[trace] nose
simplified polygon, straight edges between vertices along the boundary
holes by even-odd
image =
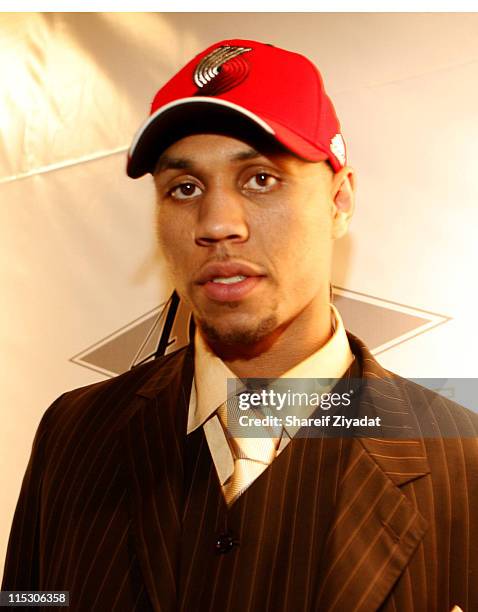
[[[195,243],[201,246],[210,246],[221,241],[238,243],[246,241],[249,236],[249,228],[246,219],[246,212],[244,208],[244,200],[240,194],[231,189],[226,189],[223,185],[209,189],[203,197],[198,210],[198,215],[195,230]]]

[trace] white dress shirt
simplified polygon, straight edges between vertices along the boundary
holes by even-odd
[[[221,486],[229,479],[234,470],[234,457],[222,426],[216,413],[218,407],[228,399],[228,390],[227,379],[237,379],[237,377],[218,356],[213,353],[197,329],[195,339],[194,377],[189,405],[187,433],[191,433],[202,425]],[[283,374],[280,378],[315,378],[338,379],[342,377],[354,359],[341,317],[336,308],[330,304],[334,330],[330,339],[317,351]],[[284,449],[297,432],[299,427],[285,427],[283,432],[276,456]],[[304,406],[301,411],[299,406],[293,413],[300,417],[310,416],[315,407]],[[323,392],[331,390],[323,388]]]

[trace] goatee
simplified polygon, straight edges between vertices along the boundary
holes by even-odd
[[[262,341],[268,335],[278,327],[277,315],[273,314],[261,321],[254,328],[240,329],[222,330],[216,326],[204,320],[198,320],[199,326],[206,340],[212,345],[218,345],[230,348],[245,346],[249,347]]]

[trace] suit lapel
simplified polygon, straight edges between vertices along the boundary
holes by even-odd
[[[137,553],[145,584],[155,612],[171,612],[177,609],[177,585],[181,536],[181,513],[183,490],[183,448],[186,435],[188,405],[193,374],[193,358],[191,349],[185,349],[158,360],[158,366],[151,377],[139,390],[135,399],[136,410],[124,429],[124,447],[126,451],[126,474],[132,524]]]
[[[349,334],[349,341],[362,369],[362,380],[356,416],[387,416],[385,428],[375,437],[360,437],[350,440],[350,457],[341,479],[340,493],[334,518],[327,539],[316,608],[328,612],[348,609],[356,611],[370,612],[378,609],[405,568],[427,529],[427,522],[399,487],[430,472],[419,430],[398,378],[381,368],[360,340]]]

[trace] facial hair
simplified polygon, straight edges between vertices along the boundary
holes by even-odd
[[[205,320],[198,320],[198,324],[207,341],[212,345],[221,345],[227,347],[253,346],[261,341],[278,327],[278,320],[277,315],[273,313],[260,321],[253,327],[246,329],[234,329],[223,331],[219,329]]]

